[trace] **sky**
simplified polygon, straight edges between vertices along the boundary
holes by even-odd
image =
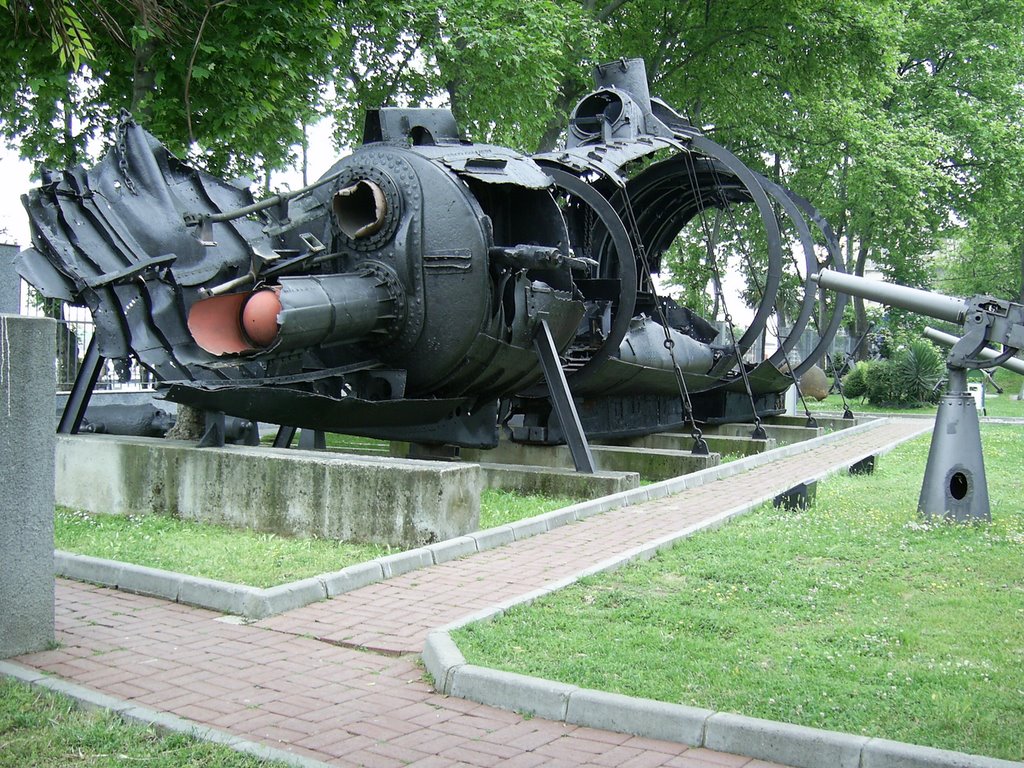
[[[19,159],[16,152],[5,149],[0,152],[0,230],[6,229],[6,233],[0,236],[0,242],[14,243],[23,247],[29,243],[28,222],[19,197],[31,187],[29,179],[32,168],[31,164]]]

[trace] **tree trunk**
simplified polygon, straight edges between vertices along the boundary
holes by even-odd
[[[150,68],[150,63],[157,49],[157,42],[153,37],[149,37],[141,43],[134,53],[132,89],[132,97],[130,111],[144,122],[148,121],[150,117],[150,108],[144,99],[156,90],[155,74]]]
[[[868,324],[865,303],[862,297],[857,296],[853,298],[854,304],[854,331],[855,339],[859,340],[867,331]],[[859,245],[853,270],[853,274],[863,277],[867,257],[870,247],[866,238],[862,238]],[[857,351],[857,360],[867,360],[870,351],[868,343],[861,343]]]
[[[166,439],[173,439],[197,441],[201,438],[205,429],[205,411],[178,403],[175,425],[166,434]]]

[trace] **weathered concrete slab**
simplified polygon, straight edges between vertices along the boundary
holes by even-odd
[[[14,260],[19,251],[18,245],[0,243],[0,313],[19,314],[21,310],[21,279],[14,267]]]
[[[168,514],[184,518],[288,535],[320,537],[387,544],[407,549],[464,535],[478,528],[482,472],[478,465],[348,456],[331,453],[239,446],[201,449],[182,441],[95,435],[59,436],[57,444],[57,502],[71,507],[118,514]]]
[[[763,426],[768,437],[776,440],[778,446],[785,446],[822,436],[826,431],[824,427],[810,428],[803,426],[796,426],[780,425],[764,423]],[[749,437],[754,428],[754,424],[720,424],[706,426],[706,433],[716,435],[728,435]]]
[[[859,422],[855,419],[845,419],[840,417],[829,415],[824,415],[811,412],[819,427],[831,430],[845,429],[854,426]],[[806,426],[806,416],[800,416],[780,415],[776,416],[767,417],[764,421],[766,425],[791,426],[803,427]]]
[[[642,479],[654,481],[667,479],[701,470],[720,463],[720,455],[698,456],[687,451],[592,445],[591,449],[598,468],[606,472],[637,472]],[[485,451],[477,449],[463,449],[462,456],[467,460],[499,464],[575,468],[568,446],[553,446],[533,445],[504,441],[495,448]]]
[[[525,494],[582,499],[598,498],[639,487],[640,477],[638,472],[601,471],[588,475],[577,473],[574,468],[487,463],[481,461],[480,465],[483,471],[485,487]]]
[[[0,659],[45,648],[54,641],[54,576],[53,565],[54,447],[55,413],[53,407],[55,344],[56,323],[52,320],[5,314],[0,316],[0,496]]]
[[[754,455],[777,447],[777,441],[772,438],[765,440],[755,440],[745,436],[703,434],[709,448],[713,452],[725,455],[738,455],[743,456]],[[643,436],[597,441],[599,445],[619,446],[689,451],[694,443],[690,434],[676,433],[657,433]]]

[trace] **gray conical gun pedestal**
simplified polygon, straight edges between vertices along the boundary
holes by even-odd
[[[983,458],[978,415],[973,397],[967,392],[965,369],[950,367],[948,390],[939,403],[918,508],[927,519],[941,515],[952,522],[991,521],[990,506]]]

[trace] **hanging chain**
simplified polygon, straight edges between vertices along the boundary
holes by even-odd
[[[131,114],[122,108],[118,123],[115,129],[115,149],[118,160],[118,167],[124,180],[125,186],[131,194],[136,194],[136,190],[133,179],[131,177],[127,160],[127,133],[131,120]]]
[[[675,351],[675,344],[664,308],[656,290],[647,255],[626,185],[621,186],[629,227],[631,231],[649,289],[654,301],[655,308],[665,336],[663,344],[669,354],[683,409],[684,424],[688,422],[690,426],[690,436],[694,441],[691,452],[698,455],[708,455],[710,450],[701,430],[694,419],[692,403],[684,375],[676,358]]]
[[[718,207],[713,231],[707,223],[706,207],[703,196],[700,192],[699,182],[692,156],[688,154],[686,164],[692,187],[695,191],[698,214],[705,237],[708,265],[712,271],[713,279],[716,289],[716,300],[722,308],[724,320],[728,329],[730,342],[749,402],[754,421],[754,429],[751,435],[752,439],[767,439],[767,435],[757,410],[745,363],[737,342],[733,322],[726,303],[722,283],[722,276],[718,266],[715,252],[722,209],[731,215],[731,207],[725,199],[720,200],[722,207]],[[721,183],[712,160],[710,164],[715,180],[716,189],[721,189]]]

